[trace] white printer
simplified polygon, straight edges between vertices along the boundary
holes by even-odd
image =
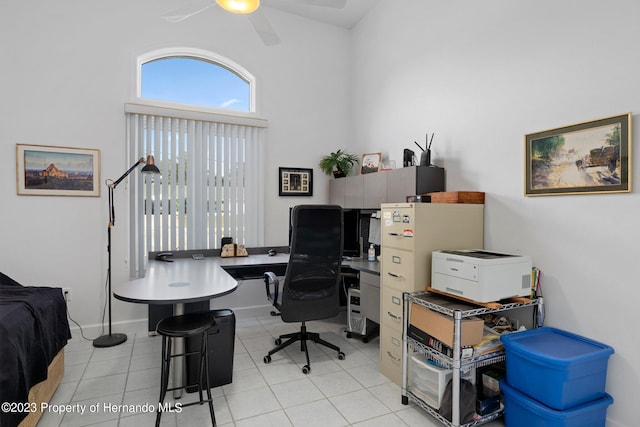
[[[499,253],[481,250],[444,250],[432,252],[432,278],[431,287],[436,290],[456,295],[479,302],[490,302],[516,296],[530,296],[532,261],[531,256]]]

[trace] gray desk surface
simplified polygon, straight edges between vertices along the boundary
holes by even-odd
[[[150,304],[176,304],[201,301],[221,296],[234,291],[238,285],[238,281],[220,267],[225,266],[243,266],[288,263],[289,254],[277,254],[273,256],[258,254],[245,257],[226,258],[214,257],[207,257],[201,260],[194,260],[190,258],[175,258],[173,262],[166,262],[150,260],[145,277],[121,283],[115,285],[113,291],[115,298],[128,302]],[[359,259],[343,260],[342,265],[373,274],[379,274],[381,264]]]
[[[368,261],[365,259],[348,259],[342,261],[342,265],[350,267],[356,270],[365,272],[376,275],[380,275],[380,263],[377,261]]]
[[[220,267],[238,265],[254,265],[284,263],[288,262],[288,254],[278,254],[274,256],[262,255],[251,255],[247,257],[226,258],[214,257],[207,257],[201,260],[194,260],[190,258],[175,258],[173,262],[164,262],[150,259],[146,274],[143,278],[135,279],[115,285],[113,292],[115,298],[129,302],[149,304],[177,304],[201,301],[221,296],[234,291],[238,285],[238,281]]]

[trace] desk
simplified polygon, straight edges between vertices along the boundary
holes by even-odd
[[[128,281],[113,286],[113,294],[116,299],[132,303],[153,304],[173,304],[173,315],[184,315],[184,304],[208,300],[231,293],[237,288],[238,282],[221,267],[236,266],[267,265],[272,264],[288,263],[289,253],[279,253],[274,256],[263,254],[251,255],[247,257],[224,258],[218,257],[206,257],[201,260],[195,260],[191,258],[180,258],[177,253],[172,263],[150,259],[145,277]],[[355,260],[344,260],[342,264],[357,270],[379,275],[379,263],[359,259]],[[173,373],[173,385],[182,384],[184,365],[182,358],[174,358]],[[174,348],[174,353],[184,352],[184,343],[183,339],[177,339]],[[181,397],[181,390],[174,390],[174,397]]]
[[[375,275],[380,275],[380,263],[377,261],[369,261],[365,259],[345,259],[341,262],[343,267],[349,267],[355,270],[362,271]]]
[[[220,267],[225,266],[243,266],[282,263],[288,263],[289,254],[278,254],[274,256],[262,255],[252,255],[248,257],[227,258],[213,257],[207,257],[201,260],[194,260],[190,258],[173,258],[175,262],[164,262],[150,259],[145,277],[128,281],[115,285],[113,291],[115,298],[126,302],[149,304],[173,304],[175,309],[183,308],[185,303],[207,300],[227,294],[234,291],[239,283]]]
[[[289,254],[278,254],[274,256],[261,255],[233,258],[207,257],[201,260],[194,260],[190,258],[174,258],[174,262],[164,262],[150,259],[145,277],[117,284],[113,289],[114,298],[127,302],[147,304],[173,304],[173,315],[184,314],[184,303],[209,300],[233,292],[239,283],[220,267],[225,266],[245,265],[245,266],[288,262]],[[182,358],[173,358],[173,380],[174,386],[183,383],[184,373],[184,364]],[[184,341],[180,339],[175,339],[174,354],[184,352]],[[174,390],[174,397],[179,398],[182,390]]]

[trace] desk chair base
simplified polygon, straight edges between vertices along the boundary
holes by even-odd
[[[263,360],[265,364],[270,364],[272,355],[299,340],[301,344],[301,351],[305,352],[307,364],[303,366],[302,371],[304,374],[308,374],[311,370],[307,342],[309,340],[338,352],[338,360],[345,360],[345,354],[341,351],[339,347],[320,338],[319,333],[307,332],[305,322],[302,322],[302,324],[300,332],[293,333],[282,335],[275,340],[276,347],[270,351],[264,358]],[[283,339],[288,339],[284,343]]]

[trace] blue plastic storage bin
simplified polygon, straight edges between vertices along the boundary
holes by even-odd
[[[605,427],[607,407],[613,403],[613,398],[605,393],[598,399],[576,406],[564,411],[558,411],[548,407],[525,395],[501,380],[500,385],[504,399],[504,418],[506,427]]]
[[[612,347],[572,333],[549,327],[543,327],[526,331],[503,335],[501,339],[504,345],[506,357],[506,381],[510,386],[555,410],[565,410],[580,404],[601,398],[605,393],[606,374],[608,359],[614,352]]]

